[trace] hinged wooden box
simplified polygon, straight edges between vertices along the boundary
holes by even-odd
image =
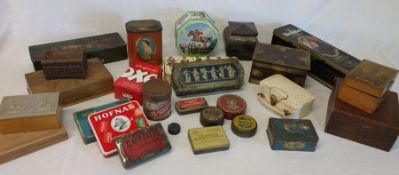
[[[337,98],[342,82],[340,78],[337,82],[336,88],[332,93],[328,105],[325,132],[344,138],[382,150],[389,151],[395,142],[399,131],[399,116],[398,97],[397,93],[389,91],[387,92],[387,96],[385,100],[373,114],[369,114],[358,109],[342,101]]]
[[[335,82],[337,77],[343,77],[361,61],[358,59],[329,44],[314,36],[291,24],[274,29],[273,33],[272,44],[276,44],[291,47],[302,49],[310,52],[311,56],[311,68],[310,75],[317,80],[323,84],[331,89],[334,88]]]
[[[310,69],[310,56],[309,52],[298,49],[295,49],[276,45],[272,45],[261,43],[257,43],[253,56],[253,61],[250,75],[249,82],[259,84],[260,81],[272,75],[277,74],[281,74],[301,86],[304,86],[307,74]]]
[[[315,98],[310,92],[304,89],[295,83],[291,81],[282,75],[276,74],[265,79],[260,82],[260,91],[257,96],[258,100],[265,106],[270,109],[279,114],[284,118],[294,118],[296,119],[304,117],[311,112],[313,103]]]
[[[257,39],[258,33],[255,24],[252,22],[237,22],[229,21],[228,26],[224,29],[223,34],[225,45],[226,55],[229,56],[235,56],[242,60],[251,60],[253,52],[258,41]]]
[[[393,84],[396,77],[397,77],[398,71],[392,68],[387,67],[367,60],[364,60],[353,69],[349,73],[344,80],[340,91],[338,95],[338,98],[355,107],[359,109],[368,113],[373,113],[380,105],[384,101],[386,97],[386,93],[390,88]]]

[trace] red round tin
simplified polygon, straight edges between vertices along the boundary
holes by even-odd
[[[126,23],[125,27],[127,32],[128,45],[129,63],[131,67],[134,62],[144,62],[155,65],[161,65],[162,61],[162,26],[160,21],[154,20],[133,20]]]
[[[230,94],[225,94],[227,95],[220,96],[217,101],[217,107],[219,107],[224,113],[224,118],[227,119],[231,120],[236,116],[245,113],[246,107],[247,106],[245,100],[242,98],[236,95]]]
[[[144,112],[149,120],[158,121],[163,120],[169,117],[171,113],[171,97],[172,89],[170,85],[170,84],[163,80],[156,79],[152,79],[143,84],[142,94],[143,96],[143,108]]]

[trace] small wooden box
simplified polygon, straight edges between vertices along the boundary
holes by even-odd
[[[301,86],[304,86],[307,74],[310,69],[310,56],[309,52],[298,49],[295,49],[276,45],[272,45],[261,43],[257,43],[253,56],[253,61],[250,75],[249,82],[257,84],[262,80],[272,75],[277,74],[281,74]]]
[[[260,82],[260,92],[257,96],[258,100],[265,106],[270,109],[279,114],[284,118],[292,118],[296,119],[305,117],[307,115],[311,112],[313,103],[315,98],[310,92],[304,89],[284,76],[279,74],[276,74],[265,79]]]
[[[289,24],[284,26],[277,28],[273,31],[272,44],[275,44],[302,49],[310,52],[311,56],[311,68],[310,75],[318,81],[331,89],[335,87],[335,82],[338,77],[342,78],[361,61],[358,59],[329,44],[314,36],[291,24]]]
[[[88,74],[86,79],[68,79],[50,80],[46,80],[42,70],[26,74],[25,75],[26,80],[28,88],[28,92],[31,94],[51,92],[60,92],[59,105],[64,107],[72,105],[95,98],[101,96],[108,94],[113,92],[113,79],[111,75],[103,64],[99,59],[88,59]]]
[[[337,98],[342,81],[340,78],[337,82],[336,88],[332,93],[328,105],[325,132],[341,137],[382,150],[389,151],[395,142],[399,131],[399,116],[398,97],[397,93],[389,91],[387,93],[386,99],[374,113],[370,114],[360,110],[342,101]]]
[[[127,49],[126,44],[122,38],[118,33],[111,33],[107,34],[80,38],[69,40],[50,43],[44,44],[39,45],[29,46],[29,51],[32,62],[36,71],[41,70],[41,59],[47,51],[52,50],[61,50],[73,48],[77,48],[81,47],[85,50],[87,58],[97,58],[104,63],[108,63],[122,60],[127,58]]]
[[[42,69],[47,80],[54,79],[85,79],[87,76],[87,62],[84,50],[81,48],[76,48],[72,49],[67,49],[58,51],[54,50],[48,51],[41,60]]]
[[[0,108],[0,132],[4,134],[8,133],[12,133],[32,131],[36,131],[52,129],[56,129],[60,127],[60,119],[62,112],[58,106],[59,94],[60,93],[57,92],[53,93],[46,93],[29,95],[11,96],[4,96]]]
[[[301,151],[315,151],[319,139],[311,120],[295,119],[283,119],[269,118],[269,122],[267,130],[267,134],[269,139],[270,145],[273,150]]]
[[[239,58],[241,60],[251,60],[256,45],[258,41],[257,39],[258,33],[255,24],[252,22],[237,22],[229,21],[228,26],[224,29],[223,34],[225,45],[226,55],[229,56],[235,56]]]
[[[397,77],[398,71],[392,68],[387,67],[367,60],[363,60],[360,64],[350,71],[344,80],[340,92],[339,90],[338,98],[343,101],[359,109],[368,113],[373,113],[380,105],[384,101],[386,97],[386,93],[390,88],[393,84],[396,77]]]

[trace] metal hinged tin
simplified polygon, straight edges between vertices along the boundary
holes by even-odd
[[[229,21],[228,26],[224,29],[223,34],[225,45],[226,55],[231,56],[235,56],[242,60],[251,60],[253,52],[258,41],[257,37],[258,33],[255,24],[252,22],[239,22]]]

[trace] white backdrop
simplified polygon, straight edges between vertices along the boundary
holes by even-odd
[[[181,0],[162,1],[158,0],[37,0],[33,1],[13,0],[0,0],[0,96],[27,94],[24,74],[33,71],[27,46],[38,44],[118,31],[126,41],[124,23],[132,19],[145,19],[152,18],[160,20],[163,26],[163,56],[179,55],[174,45],[174,23],[186,10],[205,10],[215,20],[220,31],[226,26],[228,20],[256,22],[260,41],[270,43],[273,29],[282,25],[291,23],[360,59],[365,58],[399,69],[399,43],[399,13],[397,9],[399,1],[391,0],[305,0],[258,0],[246,1],[232,0],[228,1],[210,0],[193,1]],[[309,77],[305,87],[316,96],[313,112],[307,117],[314,123],[320,138],[316,153],[300,152],[271,151],[265,130],[266,130],[268,118],[278,116],[264,108],[256,99],[257,86],[247,83],[239,90],[226,92],[244,96],[248,104],[247,113],[257,119],[259,125],[257,134],[253,138],[245,139],[235,136],[230,129],[231,121],[226,121],[224,127],[231,143],[230,150],[202,155],[193,155],[187,136],[187,129],[201,127],[198,114],[179,116],[174,110],[171,117],[161,122],[165,129],[170,122],[179,122],[182,126],[182,132],[176,136],[168,135],[173,148],[170,153],[129,170],[123,168],[117,155],[107,159],[103,158],[96,143],[84,146],[72,117],[72,112],[113,101],[113,95],[109,95],[64,109],[63,123],[67,130],[69,136],[68,140],[4,164],[0,166],[0,175],[21,174],[61,175],[78,174],[201,174],[334,174],[398,174],[399,147],[397,142],[389,153],[324,133],[325,117],[330,90]],[[105,65],[115,78],[127,67],[127,60]],[[217,98],[225,92],[205,94],[209,104],[215,105]],[[220,41],[214,55],[224,55],[224,44]],[[246,71],[246,80],[248,79],[251,62],[242,62]],[[399,91],[399,82],[393,85],[393,91]],[[173,95],[173,102],[180,99]]]

